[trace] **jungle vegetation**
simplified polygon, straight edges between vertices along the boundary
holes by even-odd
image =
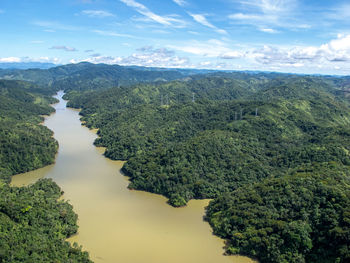
[[[17,125],[31,124],[36,128],[41,120],[38,114],[48,114],[51,110],[48,106],[49,96],[54,90],[65,89],[70,107],[81,108],[82,121],[89,127],[99,129],[95,145],[107,147],[105,155],[112,159],[127,160],[122,170],[130,177],[130,188],[161,194],[167,197],[172,206],[184,206],[192,198],[212,198],[205,217],[217,235],[227,239],[226,250],[228,254],[244,254],[256,258],[261,262],[285,263],[290,262],[350,262],[349,154],[350,142],[349,77],[319,76],[250,72],[210,72],[150,69],[139,67],[125,67],[81,63],[42,70],[0,70],[0,78],[24,80],[33,82],[0,82],[1,92],[0,116],[1,138],[9,136],[11,144],[0,144],[2,158],[8,158],[3,149],[11,149],[22,156],[1,160],[1,176],[5,182],[11,174],[35,168],[33,163],[43,165],[45,161],[33,162],[29,149],[43,138],[50,138],[52,134],[26,128],[19,135]],[[16,253],[9,253],[6,241],[0,244],[0,262],[24,262],[26,255],[38,261],[52,261],[51,254],[63,259],[72,258],[79,262],[88,262],[87,255],[76,246],[72,248],[62,240],[76,231],[75,217],[67,203],[56,202],[59,190],[49,191],[57,187],[50,181],[43,180],[28,188],[12,188],[2,183],[0,189],[6,199],[0,201],[0,217],[5,226],[0,233],[17,245]],[[41,194],[53,194],[48,222],[55,222],[55,244],[47,243],[41,258],[35,247],[41,242],[31,242],[36,238],[47,239],[39,225],[32,228],[29,218],[43,205],[31,205],[51,198],[39,198]],[[25,148],[30,154],[24,156],[16,146],[20,144],[20,139],[29,137],[28,132],[40,136],[31,138],[31,147]],[[23,193],[30,202],[15,206]],[[39,145],[34,155],[40,156],[44,145]],[[22,236],[29,240],[23,246],[18,242]],[[62,212],[62,207],[67,208],[67,214]],[[20,84],[23,89],[15,88]]]
[[[184,206],[192,198],[213,198],[207,209],[206,217],[216,234],[227,240],[227,253],[248,255],[257,258],[262,262],[346,262],[350,260],[349,207],[350,123],[350,112],[346,94],[347,84],[346,78],[270,74],[220,73],[192,77],[187,80],[119,87],[98,91],[79,92],[73,91],[67,95],[71,107],[81,108],[82,121],[89,127],[99,129],[95,145],[107,147],[105,155],[112,159],[127,160],[122,170],[130,179],[130,188],[161,194],[169,198],[169,203],[174,206]]]
[[[56,90],[76,90],[81,91],[110,88],[115,86],[135,84],[141,82],[168,81],[182,78],[191,72],[186,71],[165,69],[152,69],[141,67],[126,67],[117,65],[93,64],[86,62],[75,64],[71,64],[49,68],[50,69],[28,69],[24,70],[14,69],[0,69],[0,78],[4,79],[29,81],[47,89]]]
[[[32,185],[27,187],[11,187],[6,184],[1,184],[0,189],[0,262],[5,263],[34,262],[90,262],[87,252],[82,252],[81,248],[76,244],[70,245],[65,239],[77,232],[77,215],[72,211],[72,206],[65,201],[58,199],[63,193],[57,185],[50,179],[42,179]]]
[[[53,133],[46,127],[40,124],[43,120],[42,115],[48,115],[55,110],[48,104],[56,101],[49,95],[50,91],[42,89],[31,83],[19,81],[0,80],[0,181],[9,182],[11,175],[36,169],[47,165],[53,163],[58,146],[57,142],[52,137]]]
[[[39,87],[35,84],[22,81],[0,80],[0,259],[0,263],[39,262],[90,262],[87,252],[82,252],[81,248],[74,243],[72,247],[65,239],[77,232],[77,216],[73,211],[71,205],[65,201],[58,199],[63,193],[55,182],[49,179],[43,179],[28,187],[10,187],[8,183],[12,175],[36,169],[54,162],[58,146],[57,141],[52,137],[53,133],[46,127],[40,124],[43,120],[42,115],[48,115],[55,110],[48,105],[57,101],[51,97],[52,91]]]

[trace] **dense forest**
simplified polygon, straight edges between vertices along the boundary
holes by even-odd
[[[0,259],[0,263],[29,262],[90,262],[87,253],[82,251],[76,244],[72,246],[64,240],[77,232],[77,216],[73,211],[71,205],[64,201],[57,201],[62,194],[58,186],[50,180],[44,179],[28,187],[10,187],[9,183],[11,175],[36,169],[54,162],[58,146],[57,141],[52,137],[53,133],[46,127],[40,124],[43,120],[42,115],[48,115],[55,110],[48,105],[57,101],[51,97],[52,91],[24,81],[0,80]]]
[[[16,81],[0,80],[0,179],[8,183],[11,175],[36,169],[47,165],[53,163],[58,146],[57,142],[52,137],[52,132],[45,126],[39,125],[43,120],[42,115],[48,115],[55,110],[48,104],[56,101],[49,95],[50,91],[39,88],[31,83],[20,81]]]
[[[308,165],[300,168],[288,176],[268,179],[261,182],[240,188],[233,192],[224,194],[212,201],[207,211],[207,219],[214,229],[214,233],[229,240],[227,244],[227,250],[231,253],[245,254],[259,258],[261,262],[316,262],[320,263],[343,262],[349,262],[350,258],[349,242],[350,228],[350,213],[349,168],[340,167],[334,162],[320,164]]]
[[[198,71],[161,69],[151,69],[143,67],[125,67],[117,65],[95,64],[84,62],[76,64],[71,64],[45,69],[28,69],[24,70],[14,69],[0,69],[0,78],[12,80],[21,80],[33,82],[42,87],[54,90],[76,90],[80,91],[111,88],[115,86],[135,84],[141,82],[167,81],[184,78],[184,77]]]
[[[161,194],[169,198],[169,203],[174,206],[184,206],[192,198],[210,198],[215,199],[208,205],[206,218],[217,234],[227,239],[227,252],[244,254],[258,258],[262,262],[346,262],[350,261],[349,236],[349,212],[350,118],[350,112],[346,94],[348,83],[346,78],[286,75],[280,74],[212,73],[202,76],[193,76],[187,79],[163,83],[138,84],[133,86],[117,87],[101,91],[69,92],[66,97],[70,99],[69,106],[81,108],[82,121],[89,127],[99,129],[95,145],[107,147],[105,155],[112,159],[127,160],[122,170],[130,177],[130,188]]]
[[[19,80],[0,80],[0,171],[1,177],[0,198],[0,262],[50,261],[66,262],[68,258],[77,262],[89,262],[88,255],[76,246],[71,247],[63,240],[77,231],[76,216],[68,203],[56,200],[62,192],[51,180],[42,180],[27,188],[11,188],[6,184],[12,174],[30,170],[53,162],[57,146],[49,130],[39,125],[43,118],[39,116],[53,111],[47,104],[54,102],[49,96],[58,89],[65,89],[69,107],[81,108],[82,122],[90,128],[98,128],[98,136],[94,144],[106,147],[105,155],[112,159],[127,160],[122,170],[130,179],[129,188],[147,191],[164,195],[172,206],[184,206],[191,199],[212,198],[205,215],[215,234],[226,239],[227,254],[242,254],[257,258],[261,263],[338,262],[350,262],[350,140],[349,77],[307,76],[288,74],[249,72],[207,72],[98,65],[80,63],[41,70],[0,70],[0,78]],[[38,224],[33,224],[33,219],[41,216]],[[15,253],[9,247],[16,247]]]
[[[72,206],[65,201],[57,199],[63,194],[60,189],[51,179],[42,179],[30,186],[18,188],[9,186],[5,184],[1,184],[0,189],[0,262],[4,263],[35,262],[90,262],[87,252],[82,252],[80,247],[75,244],[72,247],[65,239],[77,232],[77,215],[72,211]]]

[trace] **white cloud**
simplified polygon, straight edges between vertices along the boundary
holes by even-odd
[[[0,62],[3,63],[8,63],[21,62],[21,58],[17,57],[7,57],[3,58],[0,58]]]
[[[58,58],[40,57],[36,58],[26,57],[3,57],[5,58],[0,58],[0,62],[3,63],[11,63],[30,62],[35,62],[48,63],[52,63],[56,64],[60,63],[60,59]]]
[[[189,13],[190,16],[197,22],[205,26],[215,30],[217,32],[221,34],[227,34],[227,32],[225,30],[221,29],[218,28],[211,23],[206,19],[205,15],[201,14],[193,14]]]
[[[242,20],[248,20],[263,21],[265,18],[265,16],[263,16],[255,14],[246,14],[240,13],[237,13],[229,15],[230,20],[231,19]]]
[[[66,46],[60,45],[62,46],[53,46],[49,49],[52,49],[63,50],[69,52],[73,52],[78,51],[77,49],[72,47]]]
[[[329,48],[335,51],[350,51],[350,35],[345,35],[339,34],[337,39],[331,41],[329,42],[331,43],[327,44],[327,48]]]
[[[220,40],[216,39],[211,39],[207,41],[197,41],[193,40],[191,41],[187,41],[186,44],[182,45],[168,45],[169,48],[187,53],[200,56],[214,58],[219,57],[223,54],[231,52],[234,52],[226,43]]]
[[[295,67],[308,66],[314,66],[321,65],[331,67],[329,66],[335,63],[350,63],[350,35],[341,35],[336,39],[332,40],[327,43],[320,46],[310,46],[287,48],[289,47],[280,47],[264,46],[263,48],[251,50],[246,53],[246,57],[253,59],[260,64],[271,65],[285,66],[287,65]]]
[[[100,54],[93,54],[84,60],[93,63],[101,63],[127,65],[134,65],[154,67],[185,68],[229,69],[243,70],[241,69],[276,71],[302,73],[317,73],[332,74],[336,72],[339,74],[350,74],[349,64],[350,60],[350,35],[339,35],[338,38],[329,41],[323,45],[315,46],[272,46],[266,45],[258,48],[246,46],[237,46],[233,47],[229,40],[212,39],[205,41],[188,41],[181,44],[168,45],[166,48],[155,48],[152,46],[145,46],[139,49],[133,54],[129,56],[104,56]],[[192,58],[197,62],[192,63],[188,57],[179,55],[175,51],[191,54]],[[77,60],[72,60],[72,62],[80,62]]]
[[[152,12],[145,6],[144,5],[133,0],[119,0],[128,6],[133,8],[139,13],[146,17],[150,20],[154,22],[156,22],[165,26],[175,26],[183,27],[184,25],[184,21],[183,21],[174,17],[177,17],[173,15],[171,16],[161,16],[156,14]]]
[[[112,31],[97,30],[93,30],[91,31],[100,35],[106,36],[119,37],[129,38],[140,39],[137,37],[132,35],[126,34],[117,33]]]
[[[307,29],[311,26],[305,23],[300,23],[296,16],[298,4],[298,0],[241,0],[239,1],[235,1],[239,3],[241,8],[239,12],[232,14],[228,16],[232,21],[239,24],[243,24],[255,26],[259,30],[263,32],[270,33],[275,33],[278,31],[272,32],[272,30],[276,30],[272,27],[283,28],[287,28],[295,30],[298,29]],[[260,30],[262,29],[270,29],[268,30]]]
[[[215,28],[216,27],[209,22],[207,20],[205,16],[200,14],[190,14],[195,21],[203,25],[211,28]]]
[[[246,55],[242,52],[236,51],[228,51],[230,52],[223,53],[219,56],[220,58],[225,59],[235,59],[244,57]]]
[[[252,7],[254,11],[254,8],[261,11],[266,14],[277,13],[284,13],[288,12],[293,9],[297,6],[297,0],[244,0],[239,2],[243,5],[244,5]]]
[[[188,58],[175,55],[174,51],[169,50],[164,48],[155,49],[151,46],[147,46],[137,50],[138,52],[126,57],[101,56],[95,56],[82,60],[71,60],[72,63],[77,63],[81,61],[85,61],[93,63],[120,64],[118,65],[132,65],[154,67],[163,67],[180,68],[189,67],[190,63]]]
[[[187,5],[187,2],[184,0],[173,0],[173,3],[174,1],[177,5],[182,6],[182,7]]]
[[[275,33],[278,33],[278,31],[274,29],[270,28],[259,28],[260,31],[267,33],[273,33],[271,34]]]
[[[81,13],[84,15],[86,15],[90,17],[101,18],[108,17],[112,17],[115,16],[111,13],[106,11],[100,10],[83,10]]]
[[[200,62],[199,64],[201,67],[212,66],[213,63],[210,61],[202,61],[204,62]]]

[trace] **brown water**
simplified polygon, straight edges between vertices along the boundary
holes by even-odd
[[[92,143],[96,137],[95,133],[82,126],[79,120],[78,111],[66,107],[66,102],[62,98],[63,93],[59,92],[57,97],[61,101],[55,105],[56,113],[46,118],[44,124],[54,132],[60,146],[55,164],[35,171],[14,176],[11,184],[18,186],[30,184],[40,178],[45,177],[53,178],[65,192],[64,198],[70,201],[79,217],[79,233],[69,240],[77,243],[90,253],[91,259],[97,263],[203,263],[247,263],[253,261],[245,257],[224,256],[223,241],[212,235],[210,227],[207,223],[203,221],[204,207],[208,204],[208,200],[190,201],[186,208],[174,208],[166,204],[166,199],[161,196],[139,191],[131,191],[127,189],[128,181],[120,172],[123,163],[118,161],[112,161],[102,156],[103,149],[95,148]]]

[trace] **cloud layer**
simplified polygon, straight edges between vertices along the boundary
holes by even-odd
[[[122,57],[116,56],[117,57],[109,56],[105,56],[98,54],[94,54],[90,57],[86,59],[82,60],[73,60],[70,62],[75,63],[85,61],[93,63],[119,64],[122,65],[133,65],[155,67],[170,67],[174,68],[189,67],[189,59],[185,57],[180,57],[175,54],[175,52],[165,48],[160,48],[156,49],[151,46],[145,46],[145,47],[138,49],[136,53],[126,57]]]

